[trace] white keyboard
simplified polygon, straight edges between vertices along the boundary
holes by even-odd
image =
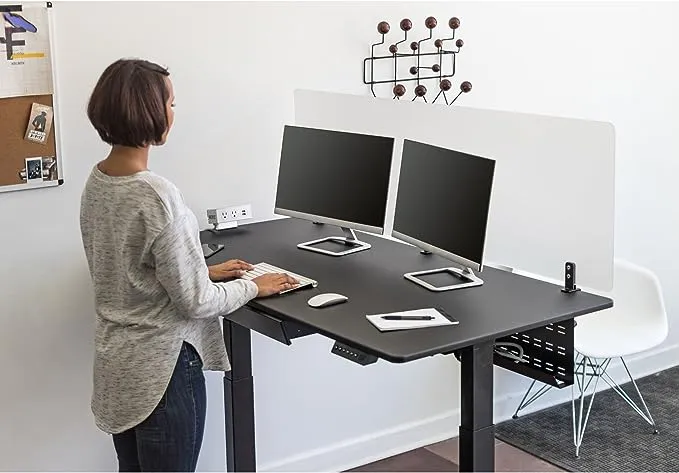
[[[278,274],[286,274],[292,277],[298,281],[299,285],[287,290],[281,291],[281,294],[285,293],[306,287],[317,287],[318,283],[314,280],[275,266],[263,262],[252,265],[255,267],[251,270],[246,272],[241,278],[247,280],[251,280],[262,275],[271,273]]]

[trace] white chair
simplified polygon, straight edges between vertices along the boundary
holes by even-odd
[[[657,277],[650,270],[617,258],[614,263],[614,287],[610,293],[601,294],[613,298],[614,304],[612,308],[578,317],[574,333],[575,363],[575,381],[572,388],[573,431],[576,457],[578,456],[599,380],[603,379],[617,393],[647,422],[654,428],[654,433],[658,433],[655,423],[636,383],[623,358],[649,350],[661,344],[668,336],[668,321],[661,286]],[[606,371],[614,358],[620,358],[643,407],[643,411]],[[551,386],[544,386],[528,400],[529,395],[534,385],[534,380],[516,411],[514,418],[518,417],[518,412],[548,391]],[[594,385],[588,407],[585,413],[585,397],[592,380]],[[576,391],[580,406],[576,407]]]

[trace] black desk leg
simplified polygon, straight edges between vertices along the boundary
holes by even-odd
[[[252,371],[251,340],[251,334],[249,329],[224,319],[224,340],[231,365],[231,371],[225,373],[224,382],[224,392],[227,468],[227,472],[256,472],[254,404],[254,395]]]
[[[461,424],[459,430],[459,471],[494,471],[495,461],[493,411],[493,343],[484,343],[461,350]]]

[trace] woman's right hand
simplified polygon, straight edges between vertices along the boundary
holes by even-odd
[[[298,281],[286,274],[265,274],[251,280],[258,286],[258,297],[267,297],[279,293],[284,290],[292,288],[299,284]]]

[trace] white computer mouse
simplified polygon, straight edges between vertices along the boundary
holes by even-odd
[[[338,304],[345,302],[349,299],[345,296],[340,294],[332,293],[324,293],[311,297],[308,301],[308,305],[315,308],[320,308]]]

